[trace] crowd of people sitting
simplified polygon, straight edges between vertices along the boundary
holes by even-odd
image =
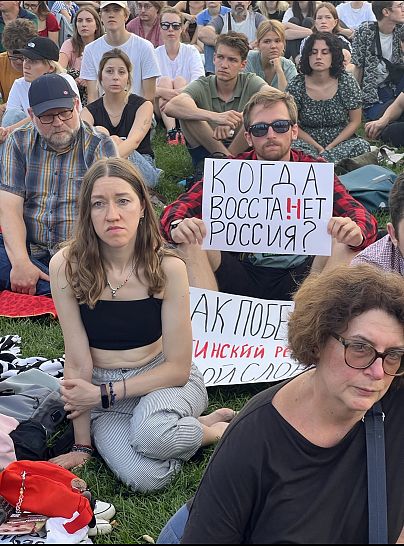
[[[65,341],[65,373],[60,390],[76,434],[72,451],[52,461],[71,469],[91,458],[94,447],[115,475],[137,492],[162,489],[199,448],[222,440],[175,538],[180,540],[189,514],[183,541],[213,543],[273,542],[368,542],[363,416],[382,398],[387,435],[389,540],[396,543],[404,526],[402,442],[396,442],[404,411],[402,383],[404,355],[404,175],[399,175],[390,194],[388,231],[382,233],[373,214],[352,197],[336,175],[333,182],[333,209],[326,228],[333,242],[330,257],[203,250],[207,229],[201,217],[205,159],[308,163],[335,163],[367,153],[376,138],[396,147],[404,146],[404,1],[344,2],[157,1],[39,2],[0,2],[0,119],[0,290],[53,297]],[[188,286],[267,300],[296,301],[289,325],[289,343],[294,357],[309,371],[258,396],[236,417],[232,408],[221,408],[204,416],[209,400],[201,373],[192,362],[192,337]],[[153,135],[159,122],[169,147],[184,145],[192,161],[195,183],[162,211],[159,221],[150,198],[162,177],[153,146]],[[356,481],[355,493],[345,485],[340,496],[334,495],[336,488]],[[258,457],[254,464],[247,464],[250,450]],[[272,428],[259,435],[263,420]],[[292,452],[301,462],[291,465]],[[324,487],[324,473],[333,477]]]

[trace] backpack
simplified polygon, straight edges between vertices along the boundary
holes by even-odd
[[[397,176],[395,172],[385,167],[378,165],[368,165],[359,168],[339,177],[339,178],[350,194],[366,208],[370,212],[374,212],[379,210],[388,208],[389,195]]]
[[[34,460],[46,460],[61,454],[69,452],[74,442],[74,432],[72,422],[66,419],[67,414],[64,408],[64,404],[58,391],[45,386],[31,385],[17,385],[12,387],[4,380],[0,385],[0,413],[13,417],[19,422],[19,426],[10,434],[14,447],[17,459]]]
[[[56,14],[55,15],[57,20],[60,26],[59,35],[59,48],[61,47],[64,42],[73,36],[74,28],[73,29],[73,24],[69,22],[63,14],[59,13],[58,13]]]

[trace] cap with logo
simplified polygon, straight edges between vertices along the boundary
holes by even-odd
[[[115,4],[123,8],[127,8],[128,10],[128,2],[126,1],[101,1],[100,4],[100,8],[101,10],[111,4]]]
[[[29,104],[32,109],[35,116],[40,116],[51,109],[60,108],[72,109],[74,106],[74,99],[76,95],[66,79],[60,75],[56,74],[45,74],[33,81],[30,86],[28,94]]]
[[[59,61],[59,47],[50,39],[45,37],[41,37],[37,36],[32,38],[24,48],[15,51],[29,59],[34,60],[48,60]]]

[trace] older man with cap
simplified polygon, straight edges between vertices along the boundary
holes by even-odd
[[[77,198],[83,176],[92,163],[102,157],[117,156],[115,146],[110,137],[100,134],[79,119],[79,99],[65,79],[58,74],[45,74],[32,82],[29,92],[29,114],[32,121],[13,132],[6,141],[0,172],[0,223],[2,230],[0,237],[0,290],[5,289],[27,294],[50,294],[48,271],[48,263],[58,244],[71,237],[73,225],[76,216]]]
[[[132,93],[139,95],[148,100],[154,102],[156,87],[156,78],[160,76],[160,71],[156,55],[152,44],[147,40],[128,31],[125,26],[130,14],[127,1],[100,1],[100,8],[101,19],[105,29],[105,35],[85,46],[81,67],[80,78],[87,81],[88,103],[92,102],[98,98],[97,79],[101,59],[104,53],[118,47],[127,54],[133,66]]]

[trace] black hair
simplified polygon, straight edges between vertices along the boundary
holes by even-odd
[[[299,65],[300,72],[305,75],[311,75],[313,71],[310,65],[309,59],[315,42],[321,40],[325,41],[330,50],[332,57],[332,63],[330,69],[330,76],[337,78],[344,72],[344,63],[343,50],[339,36],[326,32],[320,32],[318,33],[314,33],[308,37],[304,45]]]

